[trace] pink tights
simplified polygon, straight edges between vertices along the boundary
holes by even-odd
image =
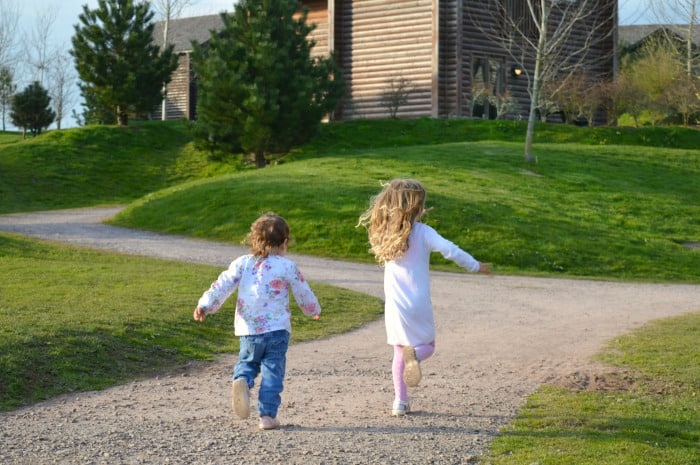
[[[402,350],[404,346],[396,345],[394,347],[394,354],[392,366],[392,373],[395,392],[395,400],[408,401],[407,387],[403,379],[404,363]],[[418,360],[422,361],[432,356],[435,350],[435,341],[422,345],[414,346]]]

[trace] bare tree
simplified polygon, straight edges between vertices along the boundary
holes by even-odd
[[[77,77],[72,58],[66,50],[57,53],[51,62],[49,71],[50,79],[48,90],[54,110],[56,114],[56,128],[60,131],[63,118],[67,116],[67,112],[75,105],[77,99],[76,94],[77,86],[76,88]]]
[[[694,38],[697,34],[700,27],[700,0],[667,0],[660,2],[657,0],[647,0],[648,7],[652,10],[659,23],[670,26],[665,31],[670,45],[677,50],[683,52],[685,69],[688,77],[692,77],[700,65],[700,54],[695,52]],[[678,34],[681,39],[681,44],[673,34]]]
[[[163,49],[168,45],[170,20],[179,18],[185,9],[197,3],[197,0],[152,0],[150,3],[159,18],[164,22],[163,29]],[[163,91],[164,98],[162,102],[161,119],[165,121],[167,114],[167,86],[164,86]]]
[[[16,58],[17,36],[18,23],[20,15],[19,3],[13,0],[0,0],[0,65],[7,66],[11,68],[14,66]]]
[[[568,80],[607,61],[612,76],[614,48],[607,45],[612,42],[616,19],[616,8],[613,1],[604,0],[490,0],[495,7],[492,16],[485,21],[480,17],[471,19],[493,43],[497,44],[517,63],[522,64],[522,73],[527,80],[530,102],[525,147],[525,161],[530,162],[536,161],[532,149],[536,117],[543,102],[551,102],[558,91],[564,88]],[[551,95],[543,95],[546,88]]]
[[[396,119],[399,108],[407,103],[413,88],[411,81],[402,76],[393,75],[386,82],[386,88],[381,95],[381,100],[382,104],[388,111],[392,119]]]
[[[38,81],[43,87],[47,88],[49,79],[49,70],[51,63],[55,56],[55,51],[51,46],[51,38],[53,30],[57,17],[57,9],[54,5],[49,5],[38,10],[36,14],[36,21],[32,29],[26,33],[23,41],[24,47],[24,56],[27,57],[27,62],[31,71],[32,81]]]
[[[51,99],[51,104],[56,114],[56,128],[60,130],[63,119],[71,108],[76,102],[76,85],[77,78],[72,59],[68,53],[66,47],[55,46],[53,36],[54,28],[58,14],[58,7],[54,4],[38,10],[36,16],[36,21],[31,29],[25,34],[24,45],[24,53],[32,80],[37,81],[46,89]]]

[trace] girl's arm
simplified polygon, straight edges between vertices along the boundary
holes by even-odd
[[[242,272],[241,259],[236,259],[227,270],[223,271],[204,294],[199,299],[195,313],[195,320],[200,321],[204,321],[204,315],[216,312],[237,288],[240,282]],[[202,320],[196,319],[199,314]]]
[[[431,227],[424,224],[426,230],[425,237],[431,249],[440,253],[447,259],[452,261],[471,272],[479,272],[490,275],[491,263],[481,263],[468,253],[460,248],[455,244],[444,238]]]
[[[291,279],[289,280],[292,293],[296,301],[303,313],[316,319],[320,319],[321,308],[317,298],[304,278],[300,270],[294,265]]]

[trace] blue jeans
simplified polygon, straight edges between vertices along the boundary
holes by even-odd
[[[275,418],[280,405],[286,366],[286,354],[288,347],[290,335],[285,329],[257,335],[240,336],[240,349],[239,360],[234,369],[233,379],[244,378],[251,389],[254,385],[254,381],[258,374],[262,374],[258,396],[258,408],[260,416],[268,416]]]

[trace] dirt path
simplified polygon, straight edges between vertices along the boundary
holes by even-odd
[[[481,457],[500,428],[514,416],[526,396],[547,380],[592,368],[587,359],[607,340],[654,319],[700,310],[700,286],[637,284],[434,273],[432,283],[438,337],[436,355],[423,364],[424,378],[420,386],[409,391],[416,414],[401,418],[389,417],[393,394],[390,377],[391,350],[386,344],[381,320],[351,333],[322,341],[291,346],[288,356],[288,373],[280,416],[284,427],[276,431],[258,432],[255,418],[239,421],[229,409],[229,380],[235,355],[210,364],[195,363],[160,378],[134,382],[103,391],[69,395],[0,415],[0,463],[7,464],[260,464],[469,464]],[[240,247],[116,228],[100,224],[100,220],[114,214],[118,209],[104,208],[0,216],[0,229],[58,241],[139,254],[225,266],[244,249]],[[325,282],[382,297],[382,276],[379,267],[293,256],[308,279]]]

